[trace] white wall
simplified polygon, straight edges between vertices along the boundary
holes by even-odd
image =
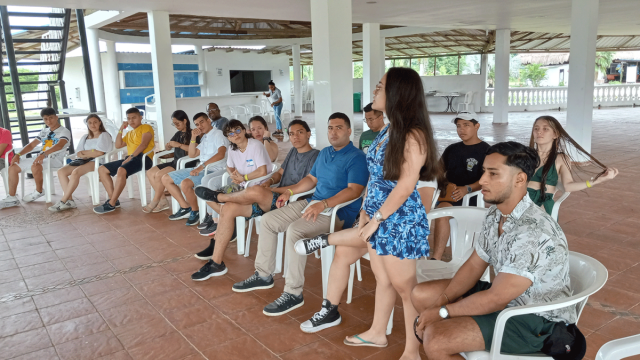
[[[426,76],[421,77],[425,92],[431,91],[446,92],[460,92],[461,96],[453,100],[454,109],[457,109],[457,104],[464,101],[464,94],[469,91],[473,91],[473,102],[474,111],[480,112],[481,95],[484,91],[485,87],[484,80],[484,75],[481,74],[477,75],[461,75],[439,76]],[[441,112],[445,110],[447,104],[445,98],[429,96],[427,98],[427,106],[430,112]],[[353,79],[353,84],[354,92],[363,92],[363,79]],[[362,99],[363,106],[369,103],[373,99]]]

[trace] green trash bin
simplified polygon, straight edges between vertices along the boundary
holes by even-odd
[[[356,112],[361,112],[362,110],[362,105],[361,101],[362,95],[361,93],[354,93],[353,96],[353,111]]]

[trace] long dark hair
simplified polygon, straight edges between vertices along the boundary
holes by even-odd
[[[420,171],[420,180],[427,181],[437,179],[441,170],[438,159],[438,153],[427,109],[422,82],[417,72],[409,68],[403,68],[393,67],[387,73],[385,92],[386,100],[385,109],[390,122],[390,128],[394,131],[390,132],[383,168],[385,180],[398,180],[405,160],[404,154],[406,141],[410,133],[416,136],[421,151],[426,152],[425,162]]]
[[[262,116],[256,115],[258,116],[254,116],[249,120],[248,125],[250,127],[252,122],[257,121],[261,123],[265,129],[266,130],[268,131],[268,126],[265,120]]]
[[[227,124],[225,127],[223,131],[223,135],[227,138],[232,129],[240,128],[245,131],[245,137],[248,139],[252,138],[250,134],[246,131],[246,128],[242,122],[236,119],[231,119]],[[230,146],[232,150],[238,150],[238,145],[230,141]]]
[[[191,140],[192,132],[191,134],[192,128],[191,130],[190,120],[188,116],[185,111],[179,110],[177,110],[172,113],[171,117],[183,122],[186,121],[186,129],[180,137],[180,142],[184,145],[189,145]]]
[[[89,137],[87,138],[93,139],[96,137],[95,136],[88,126],[88,123],[89,119],[94,118],[98,119],[100,122],[100,124],[99,129],[100,133],[106,132],[106,130],[102,121],[100,117],[96,114],[92,114],[88,115],[85,121],[85,123],[87,126]]]
[[[547,176],[551,168],[555,163],[558,155],[565,154],[561,157],[568,169],[571,169],[571,163],[582,164],[585,160],[577,159],[573,159],[570,148],[574,148],[579,155],[589,160],[583,165],[593,165],[602,170],[594,176],[594,180],[600,177],[607,171],[607,167],[581,147],[563,128],[557,119],[551,116],[544,115],[537,118],[534,122],[530,139],[529,146],[537,150],[537,145],[534,140],[534,132],[535,125],[539,120],[543,120],[547,121],[557,137],[555,141],[553,141],[551,149],[542,168],[542,175],[540,184],[541,196],[543,199],[546,194],[545,192]]]

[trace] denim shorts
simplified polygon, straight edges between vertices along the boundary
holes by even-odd
[[[250,219],[264,215],[266,212],[260,208],[259,204],[257,203],[253,203],[252,206],[252,213],[250,217],[245,217],[246,220],[250,220]],[[269,211],[272,211],[277,209],[277,199],[279,198],[280,194],[275,192],[272,192],[272,201],[271,206]]]
[[[194,184],[195,187],[201,185],[201,182],[205,175],[204,170],[199,173],[195,176],[191,176],[190,173],[194,168],[186,168],[181,170],[177,170],[169,173],[168,174],[176,185],[180,185],[182,181],[186,179],[190,179]]]
[[[118,160],[104,164],[103,166],[109,170],[111,176],[115,176],[119,168],[123,168],[126,172],[126,176],[127,178],[132,175],[137,173],[142,170],[142,156],[146,156],[142,153],[137,156],[133,157],[130,161],[123,165],[121,164],[127,159]],[[145,160],[145,171],[150,169],[153,166],[151,157]]]

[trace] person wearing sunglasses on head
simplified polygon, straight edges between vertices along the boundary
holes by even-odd
[[[31,202],[43,196],[43,170],[48,161],[51,168],[61,168],[66,151],[57,152],[68,148],[71,135],[70,131],[61,125],[55,109],[51,108],[45,108],[39,113],[47,127],[42,130],[39,135],[19,152],[16,152],[10,161],[11,166],[8,168],[9,180],[9,187],[8,192],[9,196],[0,202],[0,208],[15,206],[20,203],[16,195],[20,172],[24,170],[31,169],[35,182],[36,188],[31,194],[23,194],[23,202]],[[28,153],[42,143],[42,149],[36,157],[26,158],[23,157]]]
[[[382,111],[379,111],[372,108],[373,102],[364,107],[365,120],[370,130],[365,131],[361,134],[359,144],[359,149],[362,150],[366,154],[370,146],[373,142],[377,136],[384,127],[384,115]]]

